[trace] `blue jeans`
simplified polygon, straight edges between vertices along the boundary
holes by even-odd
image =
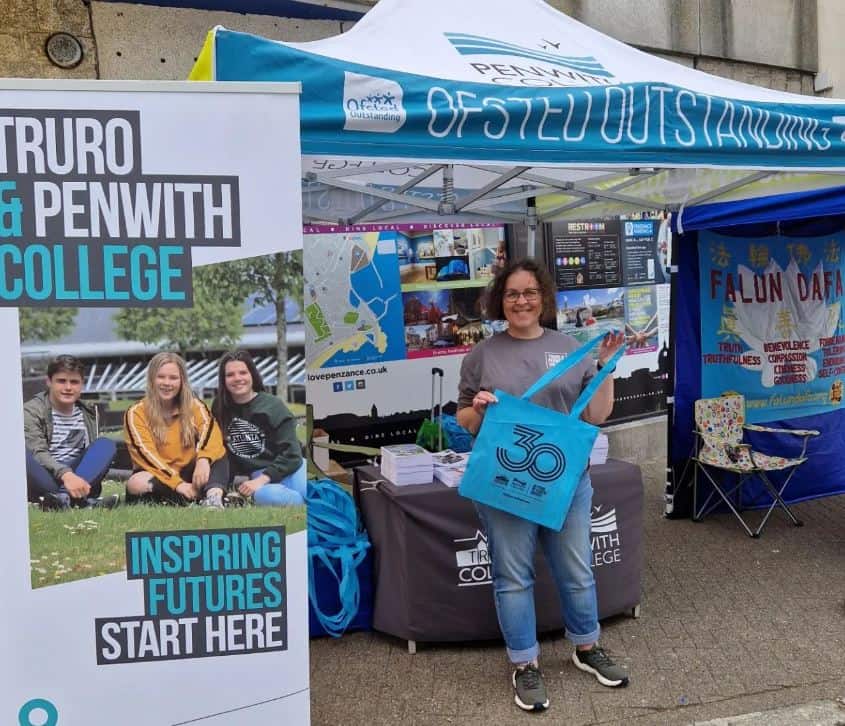
[[[94,498],[99,497],[101,493],[101,482],[111,465],[116,453],[116,444],[110,439],[102,437],[92,442],[77,460],[68,463],[73,472],[88,482],[91,488],[88,496]],[[26,453],[26,464],[28,499],[31,502],[38,502],[39,498],[51,493],[66,492],[60,480],[56,480],[35,458],[27,448]]]
[[[574,645],[589,645],[598,640],[600,629],[598,622],[595,580],[592,569],[590,522],[593,491],[589,475],[585,472],[576,490],[562,530],[559,532],[476,502],[476,508],[488,538],[488,548],[491,559],[495,605],[501,631],[506,644],[509,659],[515,664],[534,660],[539,655],[534,597],[534,562],[537,539],[541,543],[560,597],[566,636]]]
[[[304,505],[306,492],[307,464],[304,458],[300,467],[296,471],[277,482],[270,482],[257,489],[253,496],[254,503],[258,506],[291,506]],[[255,477],[263,473],[263,471],[254,471],[251,476]]]

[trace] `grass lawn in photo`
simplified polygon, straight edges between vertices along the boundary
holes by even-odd
[[[130,532],[240,528],[284,525],[288,535],[306,529],[306,507],[258,507],[251,505],[216,510],[197,504],[186,507],[144,504],[127,506],[122,505],[114,509],[76,509],[41,512],[35,504],[29,506],[29,524],[31,567],[31,584],[33,589],[118,572],[125,570],[125,533]],[[124,488],[121,483],[106,480],[103,485],[103,495],[123,494]]]

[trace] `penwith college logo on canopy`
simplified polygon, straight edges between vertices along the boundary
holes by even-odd
[[[360,74],[346,71],[344,75],[343,109],[346,118],[343,130],[352,131],[363,131],[385,133],[394,133],[402,127],[406,119],[406,113],[403,103],[403,90],[399,84],[389,79]]]
[[[610,85],[614,75],[593,56],[567,56],[556,52],[561,44],[544,39],[535,48],[477,35],[446,32],[445,37],[461,56],[500,56],[518,60],[515,64],[471,62],[470,67],[490,82],[508,85],[524,85],[533,87],[587,85]]]

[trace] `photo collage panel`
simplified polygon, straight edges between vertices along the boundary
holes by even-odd
[[[397,252],[399,259],[400,279],[403,292],[436,288],[457,288],[469,286],[486,286],[498,270],[505,265],[507,255],[504,228],[500,226],[438,229],[419,232],[409,231],[397,231]]]

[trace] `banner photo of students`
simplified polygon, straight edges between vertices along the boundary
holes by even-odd
[[[432,373],[432,369],[442,370],[443,404],[456,401],[460,362],[471,347],[503,326],[499,323],[482,319],[481,296],[496,272],[508,260],[504,225],[491,223],[479,224],[408,223],[371,225],[306,227],[304,254],[307,399],[314,407],[315,424],[339,443],[360,443],[363,436],[371,437],[374,409],[385,428],[377,441],[388,443],[413,440],[413,431],[430,412],[432,375],[436,376],[438,405],[441,375]]]
[[[127,724],[218,722],[248,724],[309,721],[307,535],[304,501],[287,508],[257,506],[249,496],[234,508],[227,446],[247,456],[255,452],[253,430],[238,424],[227,437],[211,403],[219,384],[213,358],[204,366],[186,365],[178,335],[200,336],[230,321],[242,334],[240,301],[256,294],[256,271],[301,246],[298,88],[283,84],[205,86],[189,83],[2,81],[0,94],[6,114],[0,141],[0,226],[2,230],[0,289],[3,390],[0,432],[7,498],[0,520],[4,596],[0,604],[0,722],[7,724]],[[95,359],[85,360],[61,350],[59,330],[113,312],[116,324],[150,340],[135,362],[112,356],[105,329]],[[40,379],[24,378],[21,339],[41,345]],[[109,428],[100,412],[126,422]],[[236,671],[237,689],[219,687]],[[140,681],[166,685],[139,689]]]
[[[733,238],[702,232],[699,243],[701,301],[702,398],[733,392],[744,394],[748,421],[761,422],[823,413],[841,407],[845,365],[845,325],[842,314],[845,234],[840,233],[812,238]]]

